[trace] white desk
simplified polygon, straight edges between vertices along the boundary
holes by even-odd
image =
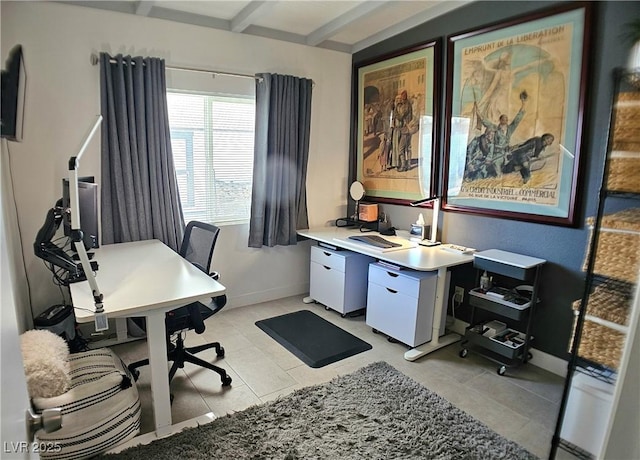
[[[226,288],[158,240],[148,240],[136,242],[107,245],[95,250],[95,260],[100,264],[95,278],[104,297],[103,303],[105,312],[109,318],[141,316],[146,318],[148,352],[151,374],[151,386],[155,420],[156,436],[161,437],[171,433],[171,416],[165,321],[165,312],[198,300],[224,294]],[[89,283],[85,281],[71,284],[70,289],[77,321],[81,323],[93,321],[95,305]]]
[[[346,241],[350,235],[363,234],[360,230],[335,227],[324,227],[297,231],[299,235],[334,246],[343,248],[373,257],[400,266],[420,271],[437,271],[436,297],[434,309],[433,333],[431,341],[407,351],[404,356],[406,360],[413,361],[433,351],[458,341],[461,337],[457,334],[449,334],[441,336],[439,326],[447,308],[445,288],[447,271],[449,267],[473,262],[473,254],[457,254],[443,250],[438,246],[432,247],[418,246],[413,248],[387,252],[381,252],[374,247],[362,243]],[[375,231],[368,234],[377,234]]]

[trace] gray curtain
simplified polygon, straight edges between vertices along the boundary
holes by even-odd
[[[296,230],[308,228],[308,220],[306,198],[306,181],[309,147],[310,122],[311,114],[312,80],[292,76],[265,73],[257,75],[256,90],[256,116],[253,182],[249,242],[249,247],[255,247],[283,245],[295,245],[297,241]]]
[[[114,58],[105,53],[100,54],[102,132],[101,181],[101,214],[102,240],[104,244],[153,239],[158,239],[178,252],[185,225],[179,198],[170,139],[167,108],[164,59],[133,57],[119,55]]]

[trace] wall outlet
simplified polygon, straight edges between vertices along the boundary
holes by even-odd
[[[464,297],[464,292],[465,292],[464,288],[460,286],[456,286],[455,288],[454,295],[454,300],[460,302],[458,303],[463,303]]]

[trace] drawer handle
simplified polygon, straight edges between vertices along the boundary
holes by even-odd
[[[323,251],[323,252],[326,256],[330,256],[333,254]]]
[[[388,271],[386,272],[389,276],[394,277],[394,278],[400,276],[397,273],[389,272]]]
[[[323,264],[323,267],[327,270],[331,270],[331,267],[325,266]]]
[[[398,293],[398,291],[387,287],[386,289],[391,293],[394,294]]]

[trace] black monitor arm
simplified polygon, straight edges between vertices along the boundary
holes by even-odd
[[[68,272],[68,282],[73,282],[86,279],[84,272],[80,264],[76,263],[64,250],[51,241],[61,224],[65,211],[59,199],[55,207],[50,209],[47,213],[44,224],[38,232],[34,244],[34,252],[36,256]]]

